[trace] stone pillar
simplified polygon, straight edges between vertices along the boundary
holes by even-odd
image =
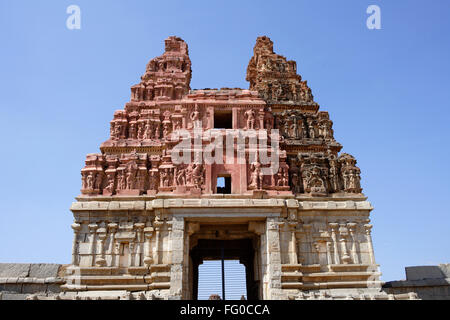
[[[313,247],[315,251],[313,262],[313,264],[317,264],[321,265],[320,252],[320,243],[316,241],[315,243],[314,241]]]
[[[280,299],[282,291],[281,288],[281,258],[280,245],[279,224],[278,219],[274,218],[267,218],[266,227],[267,246],[268,280],[268,296],[263,299]]]
[[[265,239],[266,223],[262,222],[250,221],[248,225],[248,230],[254,233],[258,236],[258,240],[254,247],[255,252],[254,263],[254,279],[259,281],[259,289],[258,296],[260,299],[264,299],[266,290],[264,280],[266,277],[265,273],[267,264],[267,257],[268,255],[266,251],[267,247]]]
[[[135,223],[134,226],[136,230],[137,235],[137,239],[135,257],[135,266],[141,266],[141,261],[143,241],[143,230],[145,226],[145,224],[143,223]]]
[[[119,265],[118,259],[116,262],[116,257],[117,259],[119,258],[119,254],[116,254],[116,246],[115,234],[118,228],[118,225],[115,223],[109,223],[108,226],[109,231],[110,235],[110,242],[109,251],[111,255],[111,264],[110,264],[113,268],[114,266],[118,267]]]
[[[375,261],[373,247],[371,235],[371,230],[373,226],[369,224],[365,224],[364,226],[366,234],[367,240],[368,250],[369,252],[370,264],[375,265],[376,263]]]
[[[75,222],[71,226],[74,231],[74,236],[72,246],[72,262],[71,260],[72,265],[78,266],[79,265],[78,252],[78,237],[81,226],[80,224]]]
[[[312,238],[311,231],[312,225],[310,224],[303,224],[303,228],[305,232],[305,237],[308,245],[307,246],[308,250],[309,251],[305,252],[305,264],[307,265],[314,264],[314,262],[312,258],[313,257],[313,253]]]
[[[129,249],[128,254],[128,266],[130,267],[134,266],[134,260],[135,246],[135,242],[134,240],[130,240],[128,248]]]
[[[171,248],[171,266],[170,289],[170,299],[181,299],[183,284],[184,241],[185,233],[185,222],[183,217],[174,216],[172,219],[172,229],[170,234]]]
[[[357,246],[357,241],[355,235],[355,233],[356,223],[349,223],[347,224],[351,239],[352,243],[351,252],[354,264],[359,264],[359,260]]]
[[[347,244],[347,234],[348,236],[347,230],[344,224],[341,224],[339,229],[340,239],[342,251],[342,262],[345,264],[347,264],[351,262],[351,259],[348,253]]]
[[[97,231],[98,237],[100,241],[100,256],[96,261],[96,265],[99,266],[104,266],[106,265],[105,252],[105,247],[104,249],[105,244],[106,236],[107,238],[106,228],[102,225]]]
[[[161,227],[163,226],[164,222],[158,219],[155,219],[154,223],[155,237],[155,246],[154,255],[153,259],[155,264],[159,264],[159,259],[160,261],[159,255],[160,239]]]
[[[239,129],[239,108],[234,107],[233,109],[232,107],[232,129]]]
[[[193,273],[195,269],[198,273],[198,265],[194,267],[195,263],[190,256],[190,248],[191,238],[194,234],[200,230],[200,223],[190,222],[186,226],[186,230],[184,242],[184,248],[183,252],[184,256],[183,271],[184,276],[183,278],[183,282],[182,299],[193,299],[193,293],[194,295],[193,289],[194,285],[193,283],[194,277]],[[198,290],[198,277],[196,285]],[[192,273],[192,277],[190,276]]]
[[[154,234],[154,228],[150,226],[148,226],[144,228],[145,246],[145,253],[144,262],[145,266],[149,268],[151,264],[153,264],[151,241],[151,240]]]
[[[337,237],[336,232],[337,234],[338,223],[329,223],[329,225],[331,229],[331,237],[333,242],[334,250],[334,264],[340,264],[339,250],[338,247]]]
[[[98,229],[98,225],[94,223],[95,224],[89,224],[88,226],[90,233],[90,248],[89,252],[91,257],[91,266],[95,266],[96,245],[96,230]]]
[[[297,246],[296,235],[296,229],[297,223],[295,222],[288,222],[289,231],[291,232],[290,251],[290,264],[298,264]]]
[[[330,265],[333,264],[332,258],[331,255],[331,243],[330,241],[326,241],[326,248],[327,264],[329,269],[331,272],[331,268]]]

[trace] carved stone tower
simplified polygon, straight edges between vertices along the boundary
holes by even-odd
[[[394,298],[382,292],[372,244],[369,216],[372,207],[361,192],[360,173],[355,158],[348,154],[339,154],[342,147],[334,138],[331,119],[326,111],[320,111],[307,84],[297,73],[296,63],[274,53],[272,41],[267,37],[258,37],[247,71],[250,89],[190,90],[191,68],[187,45],[181,38],[169,37],[165,42],[165,54],[150,60],[140,83],[131,87],[131,99],[122,110],[116,111],[111,122],[110,138],[100,145],[100,153],[88,154],[83,168],[81,194],[72,205],[74,238],[72,250],[72,264],[67,271],[64,297],[96,296],[104,298],[169,299],[196,299],[198,289],[198,267],[204,260],[217,258],[222,247],[227,259],[239,259],[246,267],[248,299],[298,299],[331,298],[335,299]]]

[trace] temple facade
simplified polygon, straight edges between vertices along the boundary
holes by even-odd
[[[71,265],[67,269],[59,298],[97,297],[107,299],[196,299],[198,290],[198,267],[205,259],[236,259],[245,265],[247,296],[249,300],[264,299],[412,299],[414,294],[387,294],[381,290],[380,272],[375,258],[371,234],[370,213],[373,208],[362,191],[357,161],[352,155],[340,152],[342,146],[334,139],[333,128],[328,112],[320,110],[307,83],[297,72],[297,63],[275,53],[270,38],[258,37],[247,70],[246,79],[250,84],[248,89],[230,88],[191,90],[190,83],[192,73],[187,44],[177,36],[165,39],[165,52],[149,62],[139,84],[131,86],[131,97],[122,110],[115,111],[110,127],[110,138],[101,144],[99,153],[88,154],[81,175],[81,193],[71,207],[74,218],[72,226],[74,233]]]

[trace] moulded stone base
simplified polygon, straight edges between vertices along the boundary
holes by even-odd
[[[140,195],[141,191],[137,189],[126,189],[124,190],[118,190],[117,193],[119,195]]]

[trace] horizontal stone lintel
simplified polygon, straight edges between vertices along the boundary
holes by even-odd
[[[196,199],[174,198],[176,199],[156,199],[149,201],[138,200],[132,201],[81,201],[72,203],[71,209],[73,212],[80,211],[122,211],[126,210],[135,211],[177,208],[276,208],[280,208],[298,209],[302,211],[329,210],[358,210],[371,211],[373,208],[369,202],[364,200],[357,201],[351,200],[336,201],[332,200],[324,201],[300,201],[293,199],[278,199],[276,198],[262,199]]]
[[[0,278],[0,284],[50,284],[54,283],[57,284],[62,283],[65,281],[61,278],[40,278],[20,277],[13,277],[11,278]]]

